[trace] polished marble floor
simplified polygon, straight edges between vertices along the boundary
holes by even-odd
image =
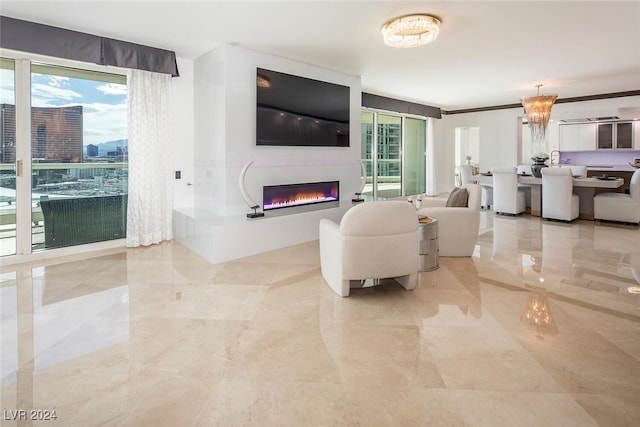
[[[581,221],[569,225],[528,216],[504,217],[483,210],[480,238],[472,258],[441,258],[439,270],[421,273],[417,290],[407,292],[389,280],[376,287],[353,291],[348,299],[335,296],[320,275],[317,241],[213,266],[176,242],[145,248],[90,254],[78,259],[6,268],[0,273],[1,357],[1,425],[98,426],[632,426],[640,425],[640,257],[640,229]],[[55,420],[31,421],[51,414],[55,411]]]

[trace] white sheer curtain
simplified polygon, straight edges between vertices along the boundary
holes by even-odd
[[[128,247],[145,246],[172,239],[173,179],[173,148],[171,142],[170,122],[171,94],[171,75],[138,70],[130,70],[127,75],[128,99],[128,150],[129,160],[127,226],[126,243]]]

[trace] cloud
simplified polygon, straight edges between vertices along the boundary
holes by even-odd
[[[0,103],[15,104],[15,88],[14,75],[13,70],[0,69]]]
[[[108,83],[108,84],[97,86],[96,89],[101,92],[107,95],[127,95],[127,89],[126,85],[112,83]]]
[[[49,86],[56,87],[68,87],[69,85],[69,78],[67,77],[48,75],[44,76],[46,77],[45,81]]]
[[[70,89],[66,89],[59,87],[51,86],[47,84],[38,83],[34,83],[31,90],[32,96],[32,105],[36,107],[48,107],[59,106],[59,101],[71,101],[75,99],[82,99],[82,95]],[[52,102],[57,100],[58,104]]]
[[[115,140],[127,138],[127,106],[125,101],[119,104],[102,104],[94,103],[83,106],[83,145],[94,144]]]

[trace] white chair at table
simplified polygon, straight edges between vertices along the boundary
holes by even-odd
[[[548,167],[541,169],[542,179],[542,217],[546,219],[554,219],[566,221],[572,221],[579,217],[579,196],[573,193],[573,180],[571,168],[561,167]]]
[[[493,187],[488,185],[484,185],[480,184],[481,192],[481,208],[484,208],[489,209],[493,206],[494,202],[493,197]]]
[[[514,215],[520,214],[526,210],[526,196],[525,191],[518,189],[518,178],[516,174],[517,167],[492,167],[493,183],[493,192],[494,202],[493,209],[495,213],[509,214]]]
[[[630,223],[640,223],[640,168],[633,173],[630,181],[629,194],[613,192],[605,192],[597,194],[593,197],[594,205],[594,218],[597,220],[606,220]]]
[[[459,167],[458,165],[459,175],[460,173],[461,186],[464,186],[466,184],[472,183],[474,182],[473,177],[473,171],[471,166],[469,165],[460,165]]]
[[[493,198],[493,184],[489,184],[485,185],[479,182],[481,190],[481,209],[491,209],[494,203]]]
[[[519,184],[517,189],[524,191],[525,195],[526,207],[531,209],[531,186],[527,184]],[[517,172],[516,170],[517,175],[532,175],[531,164],[521,164],[517,166]]]
[[[481,208],[489,209],[493,203],[493,188],[489,185],[485,185],[479,184],[481,191]],[[460,165],[459,168],[461,179],[461,186],[468,184],[475,184],[476,182],[473,178],[473,168],[469,165]]]
[[[573,165],[571,165],[567,166],[571,169],[573,177],[587,178],[587,171],[588,170],[587,166]]]

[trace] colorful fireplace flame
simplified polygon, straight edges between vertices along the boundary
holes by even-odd
[[[263,186],[263,209],[266,210],[283,208],[335,201],[339,201],[339,181],[330,181],[328,182],[323,182],[292,184],[268,186]]]

